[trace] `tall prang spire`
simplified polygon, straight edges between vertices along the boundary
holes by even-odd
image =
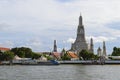
[[[72,50],[78,53],[82,50],[88,50],[88,46],[86,42],[85,36],[85,32],[84,28],[83,21],[81,14],[80,14],[79,18],[79,22],[77,30],[77,36],[75,41],[72,45],[71,49],[74,49]]]
[[[106,48],[105,41],[103,41],[103,56],[106,56]]]
[[[94,49],[93,40],[91,37],[90,44],[90,52],[93,53],[94,53]]]
[[[80,12],[79,22],[79,26],[82,26],[83,25],[82,21],[83,23],[82,19],[82,16]]]
[[[54,40],[54,47],[53,52],[57,52],[57,49],[56,40]]]
[[[85,32],[82,20],[82,17],[80,13],[79,19],[79,23],[77,31],[77,39],[75,40],[80,41],[85,41]]]

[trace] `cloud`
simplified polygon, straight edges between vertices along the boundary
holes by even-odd
[[[2,47],[13,48],[14,44],[12,41],[3,41],[5,42],[0,42],[0,47]]]
[[[75,39],[71,38],[70,38],[65,42],[70,43],[74,43]]]
[[[38,50],[42,49],[43,45],[44,46],[40,40],[39,38],[35,38],[33,39],[29,39],[24,42],[24,44],[18,46],[23,47],[21,46],[26,47],[28,47],[32,49],[34,51],[40,51]]]
[[[2,40],[8,39],[6,40],[12,39],[12,42],[16,41],[16,39],[22,40],[21,44],[18,43],[20,42],[13,43],[16,45],[23,45],[39,50],[50,50],[50,49],[53,39],[58,39],[60,44],[58,45],[67,45],[64,47],[69,47],[68,43],[74,42],[76,36],[76,32],[78,24],[78,19],[81,11],[83,18],[83,23],[85,27],[86,35],[87,37],[91,36],[93,37],[95,42],[101,42],[102,40],[109,41],[113,41],[120,38],[120,29],[118,28],[120,24],[115,22],[120,22],[120,10],[119,12],[120,6],[120,1],[118,0],[98,0],[100,1],[94,0],[67,0],[63,1],[57,0],[1,0],[0,3],[0,16],[1,14],[0,23],[0,27],[2,31],[0,36],[4,36]],[[34,37],[39,37],[39,39],[35,40],[34,41]],[[65,40],[66,44],[62,44],[63,40]],[[44,46],[43,42],[48,44],[46,45],[48,46]],[[31,41],[26,41],[26,39],[28,39]],[[30,40],[33,38],[33,41]],[[112,27],[110,26],[113,25]]]
[[[92,37],[94,42],[95,43],[99,43],[105,41],[109,41],[109,42],[117,40],[117,38],[113,37],[100,36],[95,37],[93,36],[88,36],[90,37],[86,37],[87,41],[91,39]]]
[[[0,23],[0,31],[4,31],[9,29],[11,26],[11,25],[4,23]]]
[[[94,43],[100,43],[104,41],[109,41],[109,42],[117,40],[117,38],[116,37],[112,37],[100,36],[94,37],[96,36],[86,36],[86,40],[88,44],[89,43],[91,38],[93,39]],[[74,43],[76,39],[72,38],[68,38],[65,42],[64,40],[64,43]]]

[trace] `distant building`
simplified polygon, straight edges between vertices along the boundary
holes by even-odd
[[[9,49],[11,48],[0,47],[0,51],[3,52],[11,50]]]
[[[66,51],[63,47],[61,54],[61,56],[64,56],[66,52]]]
[[[55,52],[53,52],[52,55],[55,60],[60,60],[61,58],[61,53]]]
[[[98,56],[102,56],[102,51],[100,47],[97,49],[97,54]]]
[[[97,55],[100,56],[106,57],[107,56],[106,52],[106,48],[105,41],[103,41],[103,50],[99,47],[97,51]]]
[[[42,56],[37,60],[43,61],[47,61],[47,58],[43,56]]]
[[[51,53],[51,57],[56,60],[60,60],[61,58],[61,53],[57,52],[57,45],[56,40],[54,40],[53,49],[53,51]]]

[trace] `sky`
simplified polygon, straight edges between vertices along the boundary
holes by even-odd
[[[102,48],[103,42],[104,40],[106,42],[107,54],[111,54],[112,52],[113,47],[120,47],[120,4],[120,0],[0,0],[0,47],[6,47],[10,48],[19,47],[28,47],[32,49],[33,51],[37,52],[52,51],[53,49],[53,44],[54,40],[57,40],[57,43],[58,51],[60,51],[64,48],[68,51],[71,47],[71,43],[73,43],[76,38],[76,33],[78,24],[78,20],[81,12],[81,14],[83,18],[83,22],[85,29],[86,40],[88,44],[90,43],[90,39],[92,36],[94,43],[94,48],[95,54],[98,47]]]

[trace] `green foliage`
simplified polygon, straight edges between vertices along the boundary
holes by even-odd
[[[52,57],[47,54],[44,53],[41,55],[47,58],[47,60],[53,60],[53,57]]]
[[[24,58],[25,56],[25,52],[23,51],[19,51],[19,53],[17,53],[19,57]]]
[[[32,57],[33,59],[37,59],[41,57],[41,54],[33,53]]]
[[[88,52],[86,50],[82,50],[79,54],[79,58],[81,58],[82,57],[85,61],[88,57]]]
[[[41,55],[33,52],[32,51],[30,48],[22,47],[19,48],[15,47],[17,48],[12,48],[11,51],[15,54],[13,55],[18,55],[20,57],[25,58],[23,57],[28,58],[39,59],[37,58],[41,57]]]
[[[61,59],[64,60],[70,60],[70,58],[67,53],[67,51],[65,51],[64,47],[61,53],[62,53]]]
[[[70,60],[70,58],[67,53],[66,51],[63,56],[60,58],[63,60]]]
[[[10,51],[2,52],[0,50],[0,59],[1,61],[8,60],[12,60],[14,57],[14,53]]]
[[[112,56],[120,56],[120,48],[114,47],[113,49]]]
[[[63,48],[61,53],[66,53],[65,49]]]
[[[41,54],[39,54],[32,52],[33,51],[29,48],[23,47],[18,48],[16,47],[17,48],[13,48],[9,51],[3,52],[0,51],[0,61],[6,60],[10,60],[14,58],[15,55],[17,55],[22,58],[28,58],[37,59],[41,57]]]
[[[85,60],[87,60],[98,59],[98,56],[93,54],[94,53],[91,53],[86,50],[82,50],[79,54],[79,58],[81,58],[81,57]]]
[[[4,59],[4,53],[0,51],[0,61],[3,61]]]
[[[66,52],[64,48],[63,48],[61,52],[61,55],[63,58],[64,54],[66,54]]]
[[[108,57],[109,59],[114,60],[112,57]]]
[[[46,57],[47,55],[43,53],[42,56]]]
[[[24,57],[28,58],[32,57],[32,50],[29,48],[22,47],[20,48],[15,47],[17,48],[12,48],[11,51],[15,53],[14,54],[19,56],[20,57]]]
[[[5,61],[6,60],[12,60],[14,57],[14,53],[10,51],[8,51],[4,52]]]
[[[47,60],[53,60],[53,58],[49,56],[46,56]]]
[[[93,59],[96,60],[100,59],[99,58],[98,55],[94,55]]]

